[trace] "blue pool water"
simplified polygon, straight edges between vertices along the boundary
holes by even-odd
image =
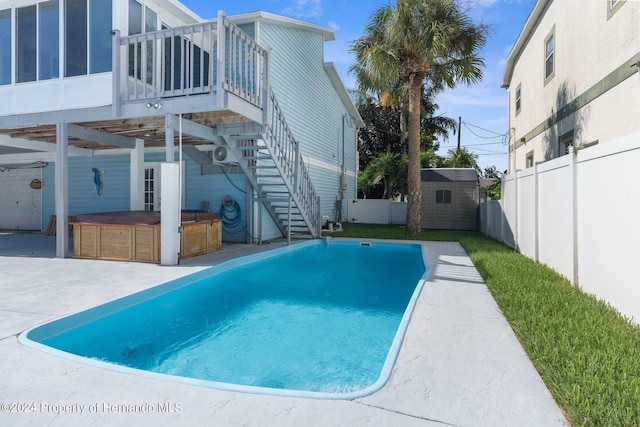
[[[28,331],[25,337],[40,346],[82,357],[113,369],[140,370],[159,375],[172,375],[188,382],[235,390],[329,398],[351,398],[372,392],[384,384],[397,354],[411,310],[422,285],[426,270],[421,244],[343,241],[332,240],[328,245],[323,241],[311,241],[228,262]]]

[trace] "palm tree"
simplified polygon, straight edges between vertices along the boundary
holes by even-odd
[[[397,0],[395,7],[388,5],[380,7],[372,16],[363,36],[352,44],[351,51],[355,54],[358,73],[372,87],[395,88],[399,79],[405,84],[408,92],[408,151],[409,161],[407,174],[408,200],[406,234],[417,236],[421,231],[420,132],[420,111],[423,86],[427,78],[432,86],[453,88],[458,82],[472,83],[481,79],[484,62],[477,52],[484,47],[488,34],[488,27],[474,24],[455,0]]]
[[[450,149],[447,154],[445,162],[446,167],[459,168],[473,168],[477,170],[480,175],[480,168],[477,162],[478,156],[476,153],[472,152],[465,147],[462,147],[457,149]]]

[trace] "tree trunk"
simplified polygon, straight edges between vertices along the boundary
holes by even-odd
[[[421,97],[423,76],[415,73],[409,74],[409,82],[408,89],[409,93],[408,124],[408,177],[407,175],[408,198],[406,224],[406,234],[414,236],[421,234],[421,206],[422,198],[420,164],[420,103]]]

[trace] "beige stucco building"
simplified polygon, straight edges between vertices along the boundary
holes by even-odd
[[[502,85],[509,92],[509,172],[530,167],[537,162],[549,160],[567,154],[571,146],[580,149],[612,140],[640,130],[640,0],[537,0],[508,57]]]

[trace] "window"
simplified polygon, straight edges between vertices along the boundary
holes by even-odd
[[[11,59],[11,12],[10,8],[5,10],[0,10],[0,85],[6,85],[11,83],[11,66],[12,68]]]
[[[38,79],[43,80],[55,78],[59,77],[59,0],[51,0],[39,4],[39,20],[38,25],[39,29],[38,40],[38,58],[39,64]]]
[[[15,79],[17,83],[57,78],[59,74],[59,38],[58,34],[59,22],[59,5],[58,0],[51,0],[35,5],[16,9],[16,28],[15,32],[16,46],[16,60]]]
[[[102,72],[111,70],[111,37],[110,33],[112,24],[112,0],[65,0],[65,77]]]
[[[65,7],[65,77],[75,76],[87,74],[87,5],[86,0],[66,0]]]
[[[572,130],[560,136],[559,141],[559,157],[564,155],[569,154],[570,150],[573,145],[574,135],[574,131]]]
[[[555,43],[555,39],[554,35],[555,27],[545,40],[545,83],[551,79],[554,75],[555,67],[554,61]]]
[[[526,154],[526,168],[528,168],[533,167],[534,163],[534,153],[535,152],[531,151]]]
[[[37,56],[36,43],[36,5],[16,9],[16,82],[30,82],[36,80],[36,60]]]
[[[451,190],[436,190],[436,204],[451,204]]]
[[[607,19],[610,19],[618,10],[624,4],[626,0],[609,0],[607,3]]]
[[[157,30],[157,13],[147,7],[144,7],[135,0],[129,0],[129,20],[128,29],[129,35],[140,34],[144,32],[152,32]],[[142,79],[142,47],[141,43],[137,43],[129,45],[129,75]],[[154,46],[152,41],[146,42],[146,57],[144,61],[146,65],[145,74],[147,83],[151,84],[153,80],[153,66]]]
[[[89,0],[89,74],[111,71],[112,67],[111,61],[112,59],[112,40],[111,33],[112,27],[111,4],[111,0]]]
[[[521,108],[521,85],[518,85],[515,92],[515,111],[516,115],[520,112]]]

